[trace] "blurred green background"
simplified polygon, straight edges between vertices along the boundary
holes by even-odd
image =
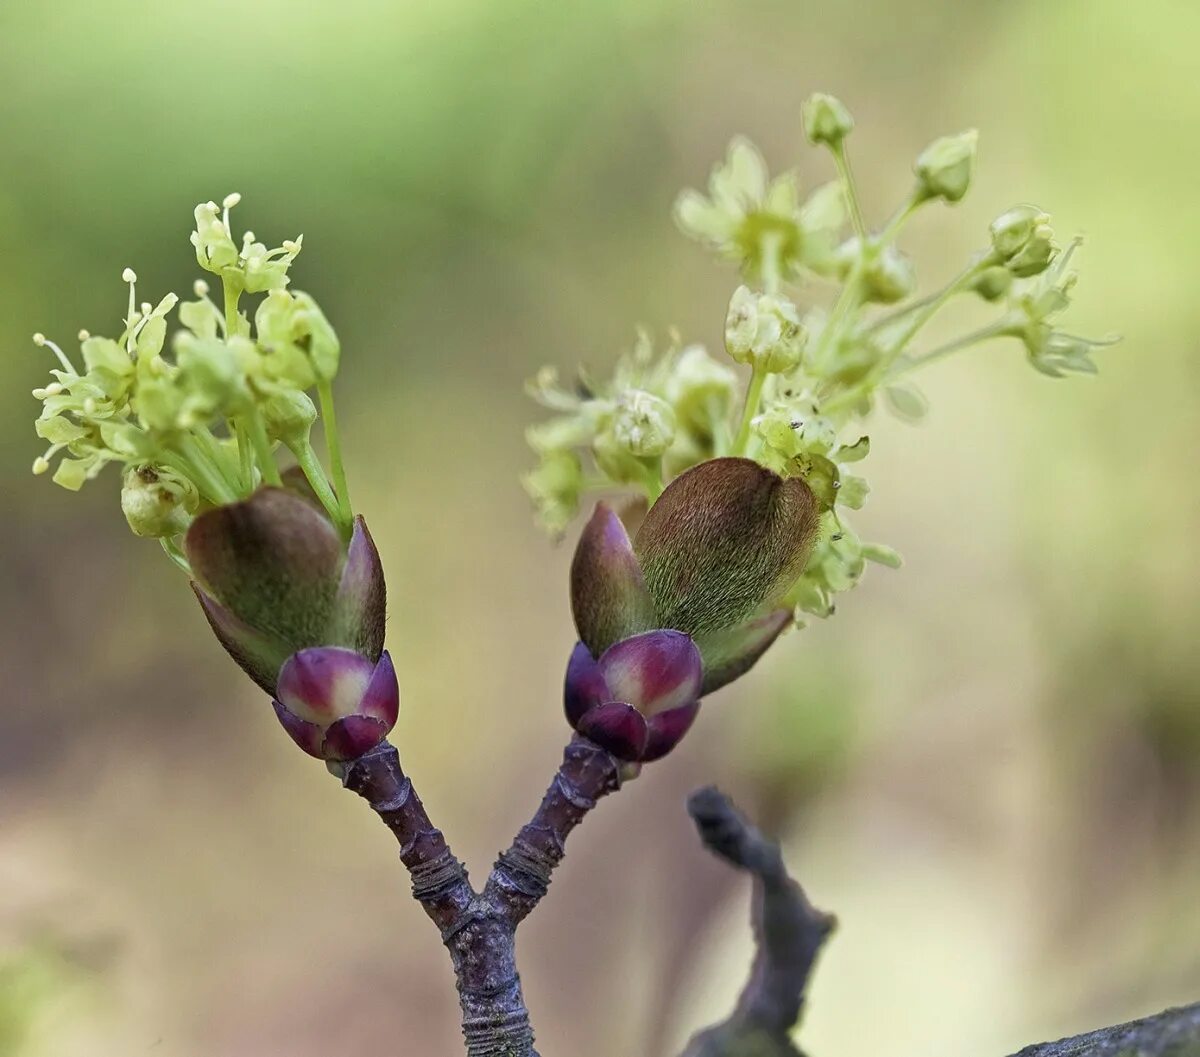
[[[272,244],[304,232],[297,282],[317,295],[344,341],[339,401],[355,496],[381,545],[392,596],[389,645],[400,665],[405,702],[396,738],[425,801],[478,877],[539,799],[565,735],[558,688],[572,638],[564,584],[572,537],[556,548],[536,530],[516,477],[529,463],[521,382],[542,363],[608,365],[641,323],[715,345],[734,276],[675,233],[668,213],[678,187],[701,184],[735,131],[751,135],[778,169],[800,158],[799,103],[817,88],[839,93],[859,118],[852,149],[869,215],[879,223],[907,189],[909,161],[935,134],[980,127],[979,179],[961,207],[923,212],[906,240],[928,282],[946,278],[1006,205],[1032,199],[1086,239],[1071,330],[1125,334],[1095,380],[1050,381],[1028,370],[1017,347],[993,346],[941,366],[923,380],[934,407],[922,428],[873,423],[872,499],[856,525],[906,554],[903,571],[873,570],[831,621],[787,638],[752,675],[712,700],[685,747],[600,809],[576,839],[550,898],[521,935],[522,976],[545,1053],[662,1055],[729,1007],[749,958],[745,885],[699,850],[682,807],[689,789],[716,780],[777,834],[815,901],[842,921],[815,980],[803,1040],[815,1055],[999,1053],[1200,996],[1200,591],[1195,247],[1200,244],[1198,6],[1185,0],[904,0],[809,4],[730,0],[507,0],[162,3],[7,0],[0,8],[0,305],[3,546],[0,550],[0,1055],[34,1057],[457,1053],[457,1011],[449,970],[378,822],[280,734],[267,703],[215,645],[178,572],[120,518],[115,471],[73,496],[32,475],[34,400],[50,360],[28,337],[119,330],[123,266],[137,268],[143,298],[188,289],[196,271],[187,241],[194,203],[241,190],[238,220]],[[805,152],[800,175],[809,187],[830,175],[826,158]]]

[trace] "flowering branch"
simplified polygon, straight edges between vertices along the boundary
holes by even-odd
[[[936,140],[915,159],[913,187],[878,233],[870,227],[855,188],[845,142],[854,121],[838,99],[818,94],[804,108],[807,137],[831,152],[838,177],[803,199],[791,174],[771,178],[757,148],[739,137],[709,180],[709,194],[686,190],[675,203],[678,226],[739,266],[742,279],[725,312],[725,364],[695,345],[657,355],[645,335],[605,382],[584,373],[566,388],[544,370],[530,390],[555,415],[528,432],[540,462],[525,482],[547,527],[561,532],[588,491],[632,490],[633,495],[597,505],[578,541],[570,576],[571,611],[578,640],[567,663],[562,706],[575,735],[540,805],[478,891],[430,819],[387,738],[401,706],[397,674],[384,644],[386,589],[380,557],[365,521],[351,504],[332,398],[341,342],[311,295],[290,288],[301,237],[270,249],[250,231],[235,239],[230,215],[240,195],[197,205],[192,241],[198,266],[221,283],[222,306],[210,299],[207,280],[194,283],[195,301],[138,302],[134,271],[125,269],[129,309],[115,338],[79,331],[79,352],[69,354],[39,332],[33,340],[56,358],[35,430],[48,446],[32,468],[75,490],[113,463],[123,467],[121,509],[134,533],[154,539],[185,573],[219,643],[266,694],[288,736],[370,804],[396,838],[417,899],[441,933],[455,972],[469,1057],[537,1057],[513,952],[517,928],[545,895],[569,835],[600,799],[676,748],[698,717],[703,699],[751,669],[787,627],[832,614],[835,596],[857,584],[868,561],[898,567],[894,550],[859,539],[845,517],[865,504],[869,488],[854,471],[871,450],[863,420],[880,399],[902,418],[920,417],[925,398],[907,383],[908,372],[986,337],[1017,338],[1041,373],[1093,372],[1093,342],[1056,329],[1075,280],[1041,210],[1017,205],[992,222],[987,246],[939,293],[916,299],[916,269],[895,245],[907,217],[927,203],[961,201],[972,178],[976,140],[973,130]],[[787,876],[780,853],[711,789],[693,798],[692,812],[710,849],[756,877],[759,957],[734,1016],[695,1039],[687,1057],[796,1054],[788,1039],[816,953],[832,926]],[[909,351],[925,325],[952,298],[970,293],[1007,305],[993,324],[930,351]],[[839,287],[827,305],[791,301],[813,277]],[[327,471],[310,438],[318,416],[323,420]]]

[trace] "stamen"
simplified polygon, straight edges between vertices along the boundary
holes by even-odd
[[[78,333],[77,338],[80,342],[84,342],[90,339],[91,336],[89,331],[85,329],[81,329]]]
[[[128,314],[125,325],[130,332],[126,342],[127,351],[132,355],[134,343],[132,329],[137,318],[136,285],[137,277],[133,269],[126,267],[122,273],[122,280],[129,284],[129,291]]]
[[[209,293],[209,284],[202,279],[197,279],[193,284],[193,290],[196,296],[200,298],[206,298]]]
[[[60,347],[54,342],[46,338],[44,334],[38,332],[33,335],[33,341],[36,346],[50,348],[55,354],[65,371],[73,375],[79,375]]]
[[[230,210],[234,207],[241,201],[241,193],[233,192],[224,197],[222,204],[223,210],[223,223],[227,234],[231,237],[230,216]],[[216,212],[216,205],[212,204],[214,215]]]
[[[66,445],[60,444],[56,444],[50,446],[43,455],[35,459],[32,466],[32,472],[36,475],[40,475],[46,473],[49,469],[51,464],[49,460]]]

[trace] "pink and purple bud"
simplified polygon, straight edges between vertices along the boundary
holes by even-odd
[[[595,659],[584,642],[578,643],[569,661],[564,688],[564,705],[571,727],[619,759],[631,763],[642,763],[661,758],[674,748],[690,728],[698,712],[703,668],[699,651],[690,636],[674,630],[654,630],[616,642]]]
[[[379,745],[396,723],[399,709],[399,687],[389,654],[385,650],[376,664],[351,649],[339,647],[317,647],[301,650],[289,657],[280,670],[274,703],[276,713],[285,730],[307,754],[329,761],[351,761]]]
[[[348,544],[321,508],[298,490],[263,486],[246,500],[211,509],[194,520],[185,539],[185,551],[195,578],[193,587],[213,631],[232,657],[260,687],[273,696],[285,661],[310,647],[345,647],[373,665],[381,658],[384,636],[386,593],[380,558],[362,517],[356,518]]]
[[[819,532],[820,507],[810,487],[799,477],[784,478],[749,459],[728,457],[703,462],[675,478],[645,515],[632,537],[619,516],[605,504],[598,504],[578,543],[571,570],[571,604],[577,630],[592,659],[600,659],[613,644],[652,629],[673,629],[690,637],[702,658],[703,676],[699,696],[710,693],[749,670],[791,621],[791,610],[780,600],[802,575]]]

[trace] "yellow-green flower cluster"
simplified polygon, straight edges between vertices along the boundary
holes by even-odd
[[[816,95],[803,108],[808,139],[831,153],[838,178],[801,201],[791,172],[772,178],[758,149],[739,136],[711,175],[707,194],[687,189],[675,203],[679,228],[738,266],[745,283],[736,289],[725,312],[725,349],[733,365],[714,359],[701,346],[671,347],[656,357],[646,337],[619,361],[612,380],[602,383],[582,374],[577,385],[562,388],[549,368],[531,384],[531,393],[557,415],[527,433],[541,463],[524,481],[548,529],[561,532],[588,492],[632,487],[652,503],[667,483],[698,462],[725,455],[749,457],[784,477],[802,476],[823,508],[824,531],[802,577],[787,597],[799,614],[830,615],[836,595],[857,583],[868,560],[895,567],[900,557],[888,547],[861,541],[844,514],[863,507],[870,489],[856,466],[871,450],[863,421],[878,403],[910,422],[924,415],[927,401],[907,376],[922,366],[987,340],[1015,336],[1024,346],[1031,365],[1048,376],[1096,370],[1090,354],[1102,343],[1056,329],[1076,277],[1065,270],[1075,245],[1060,253],[1047,215],[1032,205],[1013,206],[995,219],[979,250],[949,282],[927,294],[918,293],[916,267],[896,243],[911,215],[932,202],[957,203],[969,188],[976,160],[977,135],[973,130],[935,140],[915,160],[909,193],[876,229],[867,225],[845,146],[855,123],[844,105],[830,95]],[[926,324],[950,301],[972,293],[1000,314],[940,346],[917,348]],[[836,285],[830,297],[811,296],[813,278]]]
[[[528,429],[527,440],[540,457],[540,465],[523,479],[546,528],[559,533],[578,511],[581,497],[587,490],[629,485],[656,498],[665,479],[727,447],[728,421],[738,387],[736,371],[714,359],[698,344],[683,348],[674,340],[657,356],[649,335],[641,331],[633,348],[620,357],[612,379],[604,383],[581,371],[574,385],[563,386],[553,368],[545,368],[526,386],[531,396],[556,415]]]
[[[351,516],[334,435],[330,436],[334,484],[327,478],[308,438],[318,411],[308,392],[315,389],[328,419],[332,411],[331,383],[338,369],[340,346],[332,328],[311,296],[290,290],[289,270],[302,246],[299,237],[270,250],[249,231],[236,243],[230,225],[230,211],[240,200],[236,194],[197,206],[192,240],[200,267],[221,281],[222,305],[215,303],[203,278],[193,285],[194,299],[181,302],[172,292],[153,304],[136,300],[137,275],[127,268],[122,277],[129,287],[128,306],[121,331],[113,338],[80,332],[77,358],[40,334],[33,341],[53,351],[59,363],[49,384],[33,392],[43,405],[35,430],[50,446],[34,461],[34,473],[46,473],[57,459],[53,480],[76,490],[111,463],[124,465],[122,508],[134,533],[163,539],[168,550],[178,558],[175,541],[198,511],[245,497],[262,483],[280,483],[277,446],[288,449],[337,524],[348,530]],[[242,303],[245,295],[262,295],[255,306]]]

